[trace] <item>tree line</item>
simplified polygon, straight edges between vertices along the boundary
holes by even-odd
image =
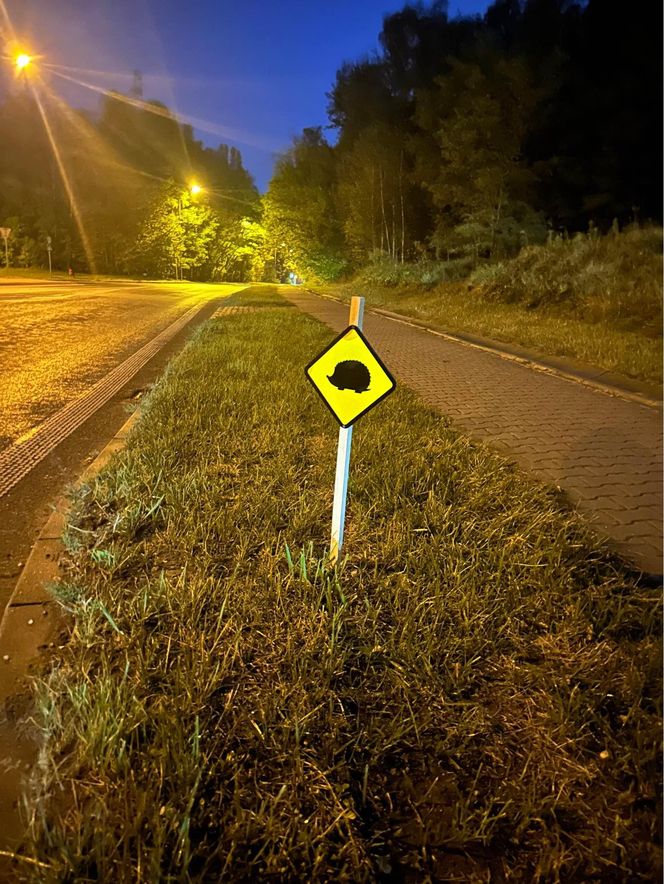
[[[139,95],[105,95],[97,112],[75,111],[49,90],[34,91],[26,81],[17,81],[0,90],[0,226],[11,227],[10,258],[12,266],[45,266],[50,241],[54,268],[166,278],[243,279],[262,272],[253,265],[261,260],[260,196],[237,148],[222,144],[213,150],[194,138],[191,127],[178,122],[166,106],[156,101],[143,102]],[[192,192],[192,183],[200,182],[200,193]]]
[[[334,279],[377,259],[398,262],[502,257],[564,231],[600,230],[638,220],[661,221],[662,165],[661,4],[639,0],[495,0],[483,16],[449,18],[446,1],[412,4],[384,18],[379,53],[341,64],[328,97],[331,137],[320,127],[307,128],[276,161],[268,192],[261,198],[235,146],[206,147],[159,102],[143,102],[139,93],[105,95],[98,112],[74,111],[47,89],[42,93],[41,108],[27,82],[0,85],[0,226],[11,227],[10,258],[18,266],[44,266],[50,236],[55,267],[156,277],[279,280],[290,270],[309,278]],[[196,196],[189,187],[198,178],[205,189]],[[61,167],[68,172],[69,188],[63,183]]]
[[[422,258],[489,257],[506,255],[563,231],[603,229],[641,219],[661,221],[661,5],[644,0],[494,0],[483,17],[449,18],[446,3],[410,4],[384,19],[378,54],[341,65],[329,95],[328,113],[337,141],[332,145],[321,128],[307,128],[277,163],[264,203],[267,230],[274,230],[287,258],[309,273],[326,279],[382,256],[401,262]]]

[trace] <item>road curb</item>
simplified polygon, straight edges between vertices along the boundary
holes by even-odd
[[[68,499],[62,495],[56,501],[53,512],[42,529],[29,555],[0,622],[0,748],[4,765],[0,795],[0,817],[2,833],[0,837],[0,882],[17,881],[17,866],[11,862],[12,850],[18,845],[26,828],[18,812],[23,786],[23,772],[33,767],[39,750],[38,737],[26,724],[27,680],[44,664],[55,647],[65,639],[69,628],[68,618],[46,587],[61,576],[60,562],[64,549],[62,539],[69,507]],[[141,416],[138,408],[80,475],[75,484],[90,481],[109,461],[113,455],[123,449],[128,435]]]
[[[625,399],[651,408],[662,409],[662,399],[652,396],[650,386],[600,369],[573,369],[564,364],[564,359],[555,357],[538,358],[524,348],[515,345],[511,347],[499,342],[464,333],[452,333],[429,322],[377,307],[366,307],[365,312],[372,313],[403,324],[418,328],[461,345],[487,352],[504,359],[562,379],[594,389],[605,394]],[[348,304],[345,300],[334,295],[324,294],[302,286],[302,290],[321,298],[331,300],[341,304]]]
[[[4,701],[18,690],[22,678],[29,674],[39,656],[38,651],[54,643],[58,631],[52,597],[45,586],[59,578],[58,563],[63,550],[61,539],[65,526],[68,503],[64,496],[56,500],[53,512],[42,529],[32,548],[0,620],[0,723]],[[73,484],[89,481],[108,461],[113,454],[124,447],[127,436],[141,413],[138,408],[104,447],[93,461],[77,478]],[[121,367],[167,334],[184,318],[189,316],[176,333],[186,328],[207,305],[203,304],[185,313],[120,365]],[[172,335],[162,342],[164,346],[172,340]],[[249,286],[243,286],[234,295],[243,291]],[[149,358],[162,350],[161,345]],[[126,378],[130,381],[136,371]]]
[[[61,538],[64,530],[69,507],[67,499],[63,496],[56,501],[53,512],[42,529],[32,549],[7,605],[0,624],[0,702],[13,694],[20,685],[21,679],[28,675],[45,644],[52,640],[62,622],[49,607],[55,602],[46,586],[60,575],[59,560],[64,550]],[[105,466],[113,455],[124,447],[127,435],[137,421],[140,413],[137,409],[78,478],[76,484],[88,481]],[[36,629],[22,629],[38,625]]]

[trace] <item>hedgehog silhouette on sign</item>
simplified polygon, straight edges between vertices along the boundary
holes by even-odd
[[[350,389],[358,393],[368,391],[371,378],[370,373],[366,366],[361,362],[354,360],[346,360],[337,364],[332,375],[328,375],[328,381],[340,390]]]

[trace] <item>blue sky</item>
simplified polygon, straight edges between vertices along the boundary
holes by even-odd
[[[327,124],[325,92],[329,92],[340,64],[377,49],[383,14],[401,9],[405,3],[392,0],[282,0],[278,2],[264,0],[154,0],[4,0],[16,32],[48,62],[77,69],[62,72],[95,86],[128,91],[132,70],[139,69],[144,75],[144,97],[160,99],[183,115],[199,121],[194,131],[206,144],[229,143],[240,148],[245,165],[263,191],[268,184],[275,154],[287,148],[291,139],[306,126]],[[95,107],[96,94],[55,76],[51,84],[75,106]],[[449,15],[483,13],[489,0],[450,0]]]

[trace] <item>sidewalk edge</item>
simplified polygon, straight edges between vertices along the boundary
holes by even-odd
[[[651,392],[652,386],[623,376],[617,377],[607,370],[596,368],[580,369],[576,370],[563,364],[562,358],[536,356],[518,345],[511,346],[504,343],[461,332],[450,332],[430,322],[422,320],[377,307],[366,307],[365,312],[372,313],[400,323],[416,327],[459,344],[487,352],[509,361],[515,362],[531,368],[596,390],[600,392],[661,410],[663,406],[662,400],[654,397]],[[347,303],[343,298],[322,293],[302,286],[302,290],[321,298],[331,300],[341,304]],[[604,382],[599,381],[600,376],[604,378]]]

